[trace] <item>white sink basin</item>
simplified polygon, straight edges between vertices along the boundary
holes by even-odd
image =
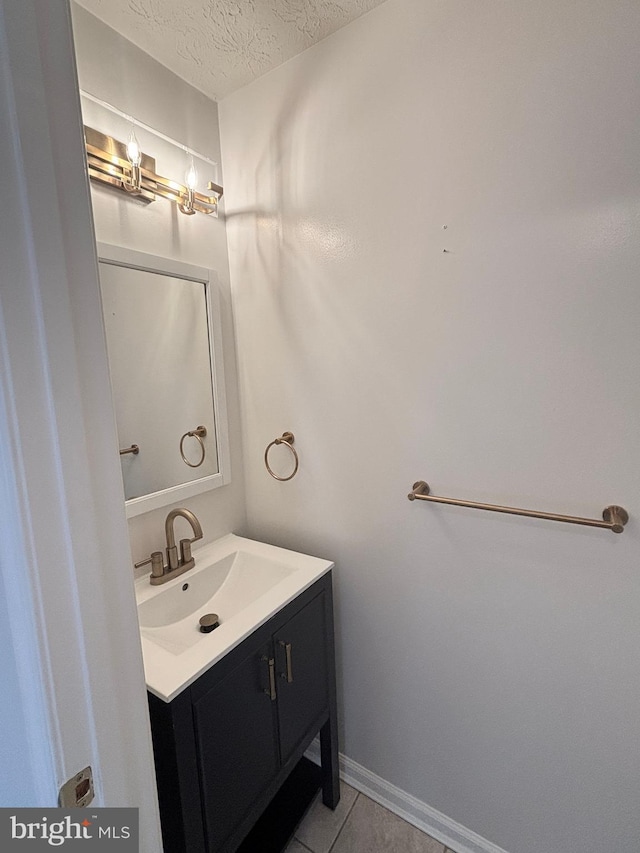
[[[239,549],[213,562],[205,563],[201,556],[202,565],[198,566],[190,573],[162,586],[156,594],[139,603],[138,610],[140,628],[165,628],[162,634],[167,640],[167,647],[179,654],[184,648],[192,645],[198,638],[187,626],[197,625],[200,617],[206,613],[219,612],[223,620],[227,621],[243,609],[254,602],[296,569],[279,562]]]
[[[193,569],[165,584],[153,587],[146,576],[136,581],[136,592],[147,689],[168,703],[195,679],[295,597],[333,567],[331,562],[229,534],[213,543],[193,551],[196,563]],[[200,632],[199,617],[210,613],[218,614],[220,626],[207,634]]]

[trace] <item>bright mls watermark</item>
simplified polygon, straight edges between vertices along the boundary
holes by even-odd
[[[139,853],[139,817],[137,808],[77,808],[73,809],[51,808],[47,809],[27,808],[0,808],[0,849],[26,853],[56,849],[67,851],[112,851],[116,853]]]

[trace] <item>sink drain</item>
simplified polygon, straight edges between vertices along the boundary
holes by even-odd
[[[208,633],[214,630],[219,624],[219,619],[218,614],[207,614],[201,617],[199,621],[200,629],[201,633]]]

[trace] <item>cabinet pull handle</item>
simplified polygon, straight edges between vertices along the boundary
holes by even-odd
[[[275,666],[275,659],[262,656],[261,660],[268,663],[269,677],[269,688],[264,688],[264,693],[269,696],[272,701],[276,701],[276,689]]]
[[[292,662],[292,644],[289,642],[279,641],[280,646],[285,649],[286,663],[286,673],[282,673],[281,677],[287,681],[287,683],[293,683]]]

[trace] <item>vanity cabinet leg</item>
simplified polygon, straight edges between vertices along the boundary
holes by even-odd
[[[322,775],[322,797],[324,805],[332,809],[337,808],[340,798],[337,722],[337,716],[334,712],[320,730],[321,767]]]

